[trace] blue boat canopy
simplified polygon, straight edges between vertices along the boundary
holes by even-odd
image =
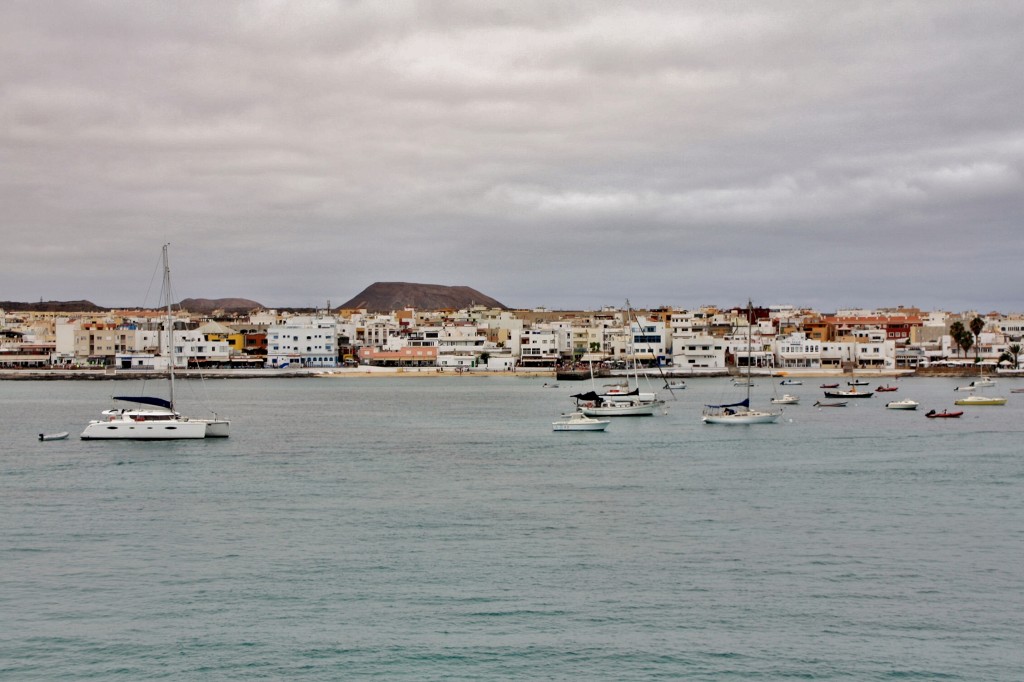
[[[714,409],[719,409],[737,407],[744,407],[749,408],[749,399],[744,399],[742,401],[730,404],[714,405],[706,405],[707,408]]]
[[[172,409],[171,403],[165,399],[156,397],[138,396],[114,396],[114,400],[159,406],[168,409]]]

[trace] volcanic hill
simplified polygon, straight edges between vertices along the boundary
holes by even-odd
[[[422,310],[460,309],[475,305],[482,305],[493,308],[508,309],[505,305],[467,286],[452,286],[398,282],[376,282],[339,307],[343,309],[365,309],[370,312],[380,312],[385,313],[410,307]]]
[[[194,298],[182,299],[176,307],[190,312],[208,314],[218,310],[233,313],[247,313],[263,307],[259,302],[241,298],[222,298],[216,299]]]

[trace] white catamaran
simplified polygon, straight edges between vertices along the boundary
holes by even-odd
[[[90,440],[122,439],[141,440],[165,440],[194,439],[229,436],[230,422],[215,415],[213,419],[196,419],[182,416],[174,407],[174,364],[173,321],[171,306],[170,275],[167,245],[163,245],[164,291],[166,310],[166,332],[168,351],[169,398],[145,396],[115,396],[114,400],[135,404],[128,408],[104,410],[102,419],[90,421],[81,434],[81,439]]]

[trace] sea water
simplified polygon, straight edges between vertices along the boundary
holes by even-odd
[[[233,422],[227,440],[160,442],[79,441],[77,435],[126,383],[0,381],[0,678],[13,680],[268,679],[334,680],[681,679],[695,680],[854,679],[1024,680],[1024,395],[1009,395],[1012,379],[984,391],[1011,397],[1004,407],[968,407],[960,420],[928,420],[923,411],[954,407],[953,379],[902,379],[898,391],[850,402],[847,408],[814,408],[820,379],[782,388],[768,378],[756,380],[754,403],[765,408],[774,388],[802,396],[775,425],[717,426],[700,424],[701,404],[742,398],[728,379],[692,379],[652,418],[616,418],[605,433],[552,432],[551,423],[587,385],[516,376],[179,381],[182,411],[201,417],[208,403]],[[922,402],[918,412],[886,411],[883,403],[901,397]],[[38,442],[38,433],[67,430],[68,441]]]

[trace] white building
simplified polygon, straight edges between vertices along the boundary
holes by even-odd
[[[803,333],[795,332],[788,335],[777,337],[774,343],[774,350],[776,357],[776,366],[782,368],[821,368],[821,357],[822,343],[815,339],[808,339]]]
[[[555,330],[533,329],[524,330],[517,336],[519,348],[520,365],[526,367],[554,367],[560,358],[559,343],[560,334]]]
[[[266,366],[270,368],[289,369],[312,367],[336,367],[338,363],[335,319],[330,317],[302,318],[297,317],[267,329],[267,353]]]
[[[695,371],[726,370],[726,345],[723,338],[700,333],[688,332],[673,336],[672,343],[672,356],[674,369],[686,369]]]

